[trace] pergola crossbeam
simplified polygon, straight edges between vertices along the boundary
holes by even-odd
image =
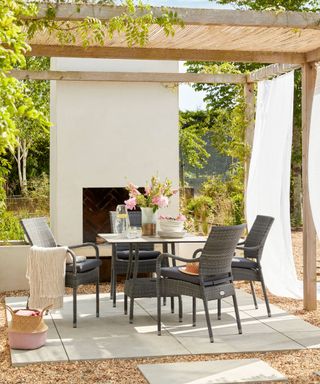
[[[121,82],[145,82],[168,83],[235,83],[242,84],[246,83],[246,75],[238,74],[215,74],[193,73],[168,73],[138,72],[96,72],[74,71],[41,71],[19,70],[15,70],[10,75],[20,80],[52,80],[75,81],[98,81]]]
[[[99,46],[91,46],[85,48],[81,46],[45,45],[32,44],[32,51],[27,54],[34,56],[62,57],[95,58],[129,59],[148,60],[178,60],[185,61],[189,60],[194,61],[224,61],[247,62],[270,63],[287,63],[300,64],[305,62],[305,54],[301,53],[279,52],[224,51],[220,50],[186,49],[150,48],[107,47]]]
[[[300,13],[302,12],[288,12],[256,11],[229,10],[215,9],[201,9],[175,8],[167,7],[171,11],[176,12],[178,16],[182,19],[185,25],[214,25],[247,26],[272,27],[320,29],[320,18],[319,14],[310,12]],[[107,21],[114,17],[120,16],[128,10],[124,7],[115,7],[106,5],[94,4],[60,4],[54,6],[55,10],[55,19],[63,21],[69,20],[73,21],[82,20],[88,17],[94,17],[104,21]],[[53,5],[44,4],[40,4],[38,14],[33,18],[38,19],[45,18],[49,7],[53,9]],[[152,11],[155,16],[160,16],[164,8],[156,7],[152,7]],[[138,11],[136,15],[141,15],[144,11]]]
[[[301,66],[297,64],[284,64],[276,63],[278,64],[274,64],[267,66],[263,67],[248,74],[247,77],[247,82],[250,82],[249,83],[267,79],[284,74],[293,70],[300,68]]]

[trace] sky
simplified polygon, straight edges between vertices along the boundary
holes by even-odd
[[[204,92],[195,92],[191,86],[187,84],[183,84],[179,86],[179,106],[180,110],[192,110],[205,109],[205,103],[203,102]],[[214,1],[204,0],[145,0],[142,2],[155,6],[167,6],[187,8],[198,8],[211,9],[216,8],[230,9],[230,6],[220,5]],[[179,69],[180,72],[187,72],[182,62],[180,62]]]

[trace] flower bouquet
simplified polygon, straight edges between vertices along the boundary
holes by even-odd
[[[155,235],[156,229],[156,216],[155,214],[159,208],[166,208],[169,204],[169,198],[178,192],[178,189],[173,189],[171,180],[166,179],[162,184],[158,177],[153,176],[150,181],[144,188],[143,192],[139,192],[139,187],[130,182],[126,188],[129,193],[129,199],[124,202],[128,210],[136,209],[136,205],[141,208],[142,216],[142,235]]]

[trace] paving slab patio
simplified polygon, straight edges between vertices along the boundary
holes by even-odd
[[[287,378],[279,372],[271,367],[266,363],[258,359],[240,359],[238,360],[225,360],[196,362],[178,363],[152,364],[147,364],[139,365],[138,367],[148,382],[150,384],[161,384],[165,383],[178,384],[226,384],[249,383],[286,382]]]
[[[215,342],[210,344],[202,304],[197,302],[197,326],[193,328],[191,318],[191,298],[184,298],[183,303],[184,322],[179,323],[177,314],[171,314],[170,305],[162,308],[162,317],[163,329],[162,336],[157,336],[156,327],[156,299],[139,299],[135,300],[134,319],[133,324],[129,324],[128,317],[123,314],[123,294],[118,294],[117,308],[113,308],[108,294],[101,294],[100,318],[95,318],[95,295],[78,295],[78,328],[74,329],[72,325],[72,296],[65,297],[63,310],[53,312],[46,316],[46,322],[49,327],[48,340],[45,346],[39,349],[32,351],[11,350],[12,365],[20,365],[41,362],[87,360],[117,358],[133,358],[212,353],[251,352],[293,350],[315,348],[320,348],[320,329],[292,315],[273,305],[271,306],[272,318],[267,317],[264,303],[259,300],[259,309],[254,309],[251,296],[243,291],[237,291],[243,334],[239,335],[237,331],[233,307],[229,299],[222,300],[222,319],[218,321],[216,317],[216,303],[210,302],[210,308]],[[15,308],[20,308],[26,305],[26,298],[8,297],[5,302]]]

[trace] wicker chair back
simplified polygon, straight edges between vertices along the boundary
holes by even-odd
[[[41,247],[56,247],[57,245],[50,228],[45,217],[40,217],[38,218],[34,218],[22,219],[21,222],[22,225],[27,238],[30,245],[33,245]]]
[[[258,215],[255,220],[252,226],[244,243],[244,257],[250,258],[254,258],[260,261],[262,256],[263,248],[269,232],[274,221],[274,217]],[[257,247],[255,250],[247,249],[251,247]]]
[[[203,276],[208,276],[231,273],[231,264],[235,249],[241,235],[245,228],[245,224],[241,224],[243,225],[214,227],[212,228],[202,252],[200,259],[199,273]]]

